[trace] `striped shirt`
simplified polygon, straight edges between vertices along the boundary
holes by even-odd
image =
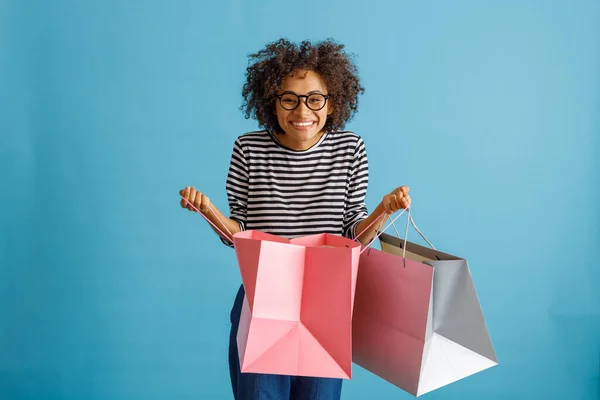
[[[226,184],[231,218],[239,223],[241,230],[256,230],[288,238],[320,233],[329,233],[354,238],[357,224],[367,217],[367,210],[364,202],[368,184],[368,164],[364,142],[358,135],[347,131],[325,133],[318,142],[309,149],[300,151],[290,149],[282,145],[267,131],[245,133],[235,141]]]

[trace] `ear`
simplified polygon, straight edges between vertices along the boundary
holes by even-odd
[[[334,109],[334,107],[329,103],[327,103],[327,115],[331,115],[333,113]]]

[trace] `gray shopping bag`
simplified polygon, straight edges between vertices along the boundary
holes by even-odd
[[[361,254],[355,299],[353,322],[353,361],[357,364],[417,397],[421,395],[491,367],[498,363],[466,260],[383,233],[380,237],[382,250],[369,249]]]

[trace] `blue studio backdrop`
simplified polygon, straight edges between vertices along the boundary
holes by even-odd
[[[226,211],[225,179],[233,143],[238,134],[258,128],[239,111],[247,55],[281,36],[293,40],[335,38],[355,54],[365,91],[356,117],[347,127],[365,138],[372,173],[366,205],[373,210],[383,195],[399,185],[410,185],[416,223],[439,249],[468,259],[500,365],[426,395],[430,399],[600,399],[600,153],[600,3],[596,1],[342,1],[302,2],[233,0],[215,1],[1,1],[0,7],[0,399],[231,399],[227,361],[229,313],[240,279],[234,252],[221,244],[201,216],[179,208],[178,190],[190,184],[207,193],[218,207]],[[355,365],[353,379],[344,383],[342,399],[410,399],[409,395]]]

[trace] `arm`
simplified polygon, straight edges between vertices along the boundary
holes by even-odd
[[[350,172],[350,181],[347,205],[347,210],[344,217],[344,235],[351,238],[355,238],[360,232],[360,236],[357,238],[363,245],[371,241],[379,229],[383,228],[387,216],[394,213],[400,209],[410,207],[409,187],[405,186],[401,186],[383,197],[383,199],[371,214],[367,216],[367,212],[364,201],[368,185],[368,161],[364,144],[361,138],[358,142]],[[370,224],[371,225],[367,230],[363,232]]]
[[[229,231],[232,235],[241,231],[240,224],[236,221],[223,215],[221,211],[213,205],[211,203],[209,198],[194,188],[188,186],[179,192],[182,197],[180,204],[182,208],[186,208],[191,211],[199,210],[212,224],[211,227],[222,239],[229,241],[230,239],[219,232],[219,230],[228,235]]]
[[[181,206],[190,210],[195,211],[184,199],[190,201],[207,218],[222,231],[226,234],[228,229],[232,235],[246,229],[247,202],[248,184],[249,177],[248,172],[248,167],[239,139],[235,142],[233,150],[227,178],[226,187],[230,209],[230,218],[226,217],[219,209],[212,205],[209,198],[205,195],[197,191],[193,188],[187,187],[180,192],[182,197]],[[213,227],[213,230],[218,233],[224,243],[228,243],[227,239]]]
[[[388,214],[384,213],[385,210],[381,202],[375,209],[368,217],[357,224],[356,230],[357,234],[361,232],[363,233],[357,238],[362,244],[366,244],[370,242],[373,238],[378,230],[383,228],[386,219]],[[377,218],[378,220],[377,222],[373,223]],[[364,229],[371,225],[367,230]]]
[[[363,141],[359,138],[354,151],[353,160],[349,170],[348,187],[346,197],[346,201],[343,225],[343,235],[353,240],[360,231],[359,223],[369,216],[365,203],[365,198],[368,186],[369,176],[369,172],[367,156],[365,146]],[[369,224],[362,225],[363,229]]]
[[[356,228],[357,233],[360,233],[372,223],[374,224],[361,234],[358,238],[361,243],[365,244],[371,241],[375,235],[377,231],[383,228],[387,217],[400,209],[410,208],[411,200],[408,194],[409,190],[410,190],[408,186],[401,186],[385,196],[382,201],[368,217],[360,222]],[[380,221],[373,223],[377,218]]]

